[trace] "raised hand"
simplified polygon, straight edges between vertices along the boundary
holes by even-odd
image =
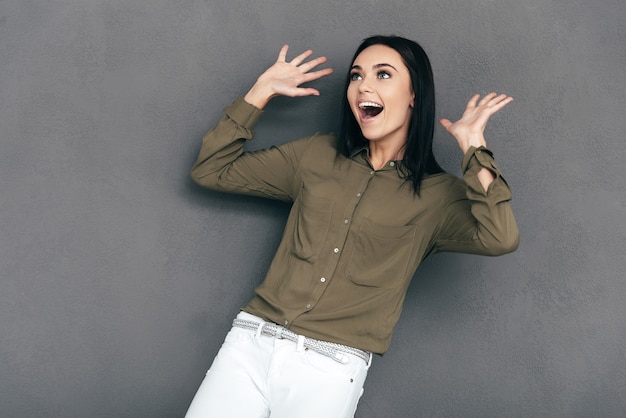
[[[454,123],[447,119],[441,119],[440,122],[447,132],[454,136],[464,154],[471,146],[479,147],[486,146],[486,142],[483,133],[489,118],[513,100],[513,98],[504,94],[489,93],[479,101],[480,95],[476,94],[470,99],[462,116],[459,120]]]
[[[252,104],[261,109],[274,97],[279,96],[287,96],[292,97],[301,96],[320,95],[319,91],[313,88],[299,87],[303,84],[323,77],[330,74],[334,71],[329,68],[316,71],[310,71],[314,68],[326,62],[326,57],[318,57],[309,61],[304,61],[314,53],[310,49],[293,58],[290,62],[286,62],[286,56],[288,49],[288,45],[284,45],[280,51],[276,62],[259,76],[256,82],[244,98],[248,103]]]

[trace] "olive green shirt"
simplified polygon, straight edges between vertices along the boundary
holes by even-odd
[[[239,98],[225,110],[225,114],[216,126],[204,136],[199,156],[192,170],[192,177],[198,184],[214,190],[273,198],[292,203],[282,240],[265,278],[244,310],[309,337],[339,343],[381,354],[388,349],[411,279],[420,263],[430,254],[445,251],[490,255],[498,255],[513,251],[518,245],[518,229],[510,206],[511,192],[494,161],[491,152],[485,148],[470,148],[462,162],[464,181],[446,172],[423,178],[419,196],[414,193],[411,183],[401,177],[399,161],[389,161],[381,170],[374,170],[369,162],[367,148],[358,150],[349,158],[337,154],[335,135],[318,134],[260,151],[244,152],[244,141],[253,138],[252,128],[263,112]],[[486,193],[476,175],[484,166],[497,177]]]

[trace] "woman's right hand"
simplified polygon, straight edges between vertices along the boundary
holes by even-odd
[[[329,68],[316,71],[310,71],[317,66],[326,62],[326,57],[319,57],[309,61],[303,62],[313,53],[310,49],[302,53],[287,63],[286,56],[288,49],[288,45],[284,45],[281,49],[276,62],[263,73],[258,78],[256,82],[244,98],[244,100],[262,110],[272,98],[278,96],[287,96],[292,97],[301,96],[320,95],[319,91],[313,88],[299,87],[301,84],[315,80],[331,74],[333,70]]]

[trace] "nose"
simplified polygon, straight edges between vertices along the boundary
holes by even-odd
[[[361,82],[359,84],[359,92],[372,92],[373,90],[368,78],[363,78]]]

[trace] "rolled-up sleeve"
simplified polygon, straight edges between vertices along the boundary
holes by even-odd
[[[215,127],[204,135],[199,155],[191,171],[191,177],[197,184],[210,189],[224,192],[253,195],[287,201],[292,200],[294,191],[294,181],[296,177],[298,156],[297,151],[298,146],[292,143],[288,143],[263,150],[251,152],[244,152],[244,142],[253,138],[253,128],[261,116],[262,111],[246,102],[239,97],[235,102],[225,109],[225,113]]]
[[[462,163],[464,181],[459,180],[450,192],[451,199],[445,206],[439,237],[436,244],[436,250],[477,254],[495,256],[505,254],[513,251],[519,246],[519,232],[510,203],[512,196],[511,191],[494,160],[492,151],[484,147],[477,148],[471,147],[467,152]],[[485,167],[492,172],[495,178],[486,191],[476,175]]]

